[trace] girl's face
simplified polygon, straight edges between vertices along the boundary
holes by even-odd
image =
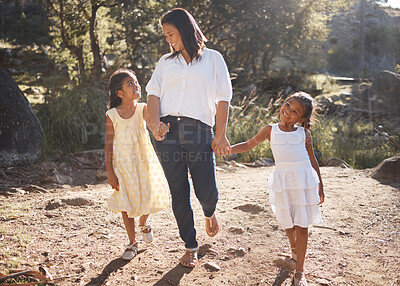
[[[171,45],[175,51],[181,51],[179,52],[185,51],[185,48],[183,43],[182,38],[177,28],[173,25],[168,23],[164,23],[162,26],[163,32],[167,43]]]
[[[295,125],[296,123],[300,123],[304,121],[305,119],[304,115],[306,110],[305,107],[300,100],[294,97],[285,102],[283,106],[281,107],[280,112],[280,118],[282,122],[288,125]]]
[[[136,77],[131,77],[129,76],[124,79],[124,81],[122,85],[122,89],[118,91],[118,96],[122,99],[132,100],[136,100],[140,98],[141,96],[141,88]]]

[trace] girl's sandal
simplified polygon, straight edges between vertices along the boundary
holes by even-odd
[[[205,217],[205,225],[206,233],[209,235],[207,236],[213,237],[218,233],[219,229],[219,228],[215,215],[215,211],[211,217]],[[215,223],[216,222],[214,227],[215,227],[214,231],[212,230],[213,228],[213,219],[215,219]]]
[[[186,248],[186,252],[184,256],[182,256],[180,260],[180,264],[184,266],[185,267],[194,268],[198,261],[198,252],[199,248],[197,247],[195,248]],[[185,261],[183,261],[183,259],[186,255],[188,251],[189,253],[189,259],[186,261],[189,263],[185,263]]]
[[[121,260],[130,260],[134,258],[137,255],[138,251],[138,247],[137,249],[138,242],[134,242],[133,244],[127,245],[125,250],[121,258],[123,259]]]
[[[307,282],[305,276],[303,272],[296,271],[294,274],[294,286],[307,286]]]
[[[153,233],[152,229],[153,229],[151,225],[149,224],[145,224],[147,225],[139,225],[139,226],[141,230],[143,240],[147,243],[151,243],[153,240]]]

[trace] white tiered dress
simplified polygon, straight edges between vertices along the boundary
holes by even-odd
[[[161,166],[151,143],[150,139],[143,116],[144,103],[138,103],[134,115],[128,119],[123,119],[115,108],[110,109],[106,113],[113,123],[114,132],[113,151],[113,167],[119,183],[119,191],[115,190],[108,201],[108,208],[114,212],[127,212],[128,217],[133,218],[143,215],[155,213],[167,207],[169,198],[168,197],[169,187]]]
[[[268,182],[269,192],[269,199],[272,209],[283,229],[291,228],[295,225],[305,228],[312,224],[319,224],[323,222],[317,205],[320,199],[318,192],[319,179],[315,170],[312,166],[306,148],[306,137],[304,127],[297,127],[297,130],[290,132],[281,131],[278,124],[272,124],[270,143],[275,162],[276,167],[274,171],[271,175]]]

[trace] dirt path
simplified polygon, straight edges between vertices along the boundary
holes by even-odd
[[[268,204],[266,181],[273,168],[233,168],[228,171],[217,171],[220,196],[217,212],[222,229],[214,239],[207,237],[204,228],[204,220],[197,200],[193,200],[198,238],[201,248],[201,257],[198,265],[192,270],[179,266],[177,262],[183,251],[183,245],[179,237],[175,221],[170,208],[150,217],[155,231],[155,242],[150,245],[140,244],[140,254],[130,262],[125,262],[120,259],[126,240],[126,236],[120,215],[109,212],[105,203],[111,192],[106,184],[75,186],[41,186],[46,190],[32,190],[26,195],[0,196],[1,219],[0,224],[0,274],[13,267],[13,263],[21,262],[17,269],[37,269],[41,265],[46,267],[56,280],[56,285],[291,285],[291,274],[275,266],[273,261],[279,253],[288,253],[288,244],[284,232],[278,225]],[[381,184],[365,175],[365,171],[330,167],[321,167],[326,193],[326,202],[321,208],[324,228],[310,227],[309,248],[306,263],[306,275],[310,285],[400,285],[400,195],[399,188]],[[212,261],[222,269],[212,272],[203,265]],[[83,203],[88,202],[92,205],[71,206],[75,201],[70,198],[80,198]],[[50,199],[55,203],[49,206]],[[210,248],[216,251],[206,251]]]

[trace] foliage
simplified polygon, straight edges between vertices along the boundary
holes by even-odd
[[[3,3],[3,9],[8,7],[8,12],[3,20],[5,25],[2,28],[1,36],[10,40],[18,44],[49,44],[50,41],[48,27],[46,21],[46,14],[41,6],[40,1],[30,1],[30,3],[23,3],[26,1],[13,1],[15,2],[13,6],[7,6],[7,3]]]
[[[322,152],[322,160],[325,161],[330,158],[339,158],[345,161],[355,168],[371,168],[377,166],[381,161],[398,153],[393,144],[387,143],[379,143],[372,140],[374,133],[372,123],[360,121],[356,122],[350,116],[343,118],[337,117],[329,118],[325,118],[311,129],[313,136],[314,148]]]
[[[105,123],[105,115],[107,99],[104,87],[80,86],[70,88],[66,88],[46,98],[47,103],[37,107],[37,115],[43,128],[45,136],[43,150],[45,156],[53,156],[55,151],[70,152],[75,152],[90,149],[101,148],[103,141],[102,137],[104,133]]]
[[[355,51],[343,46],[338,45],[328,52],[328,69],[334,73],[346,75],[350,75],[356,72],[355,68],[357,65],[358,59],[357,54]]]

